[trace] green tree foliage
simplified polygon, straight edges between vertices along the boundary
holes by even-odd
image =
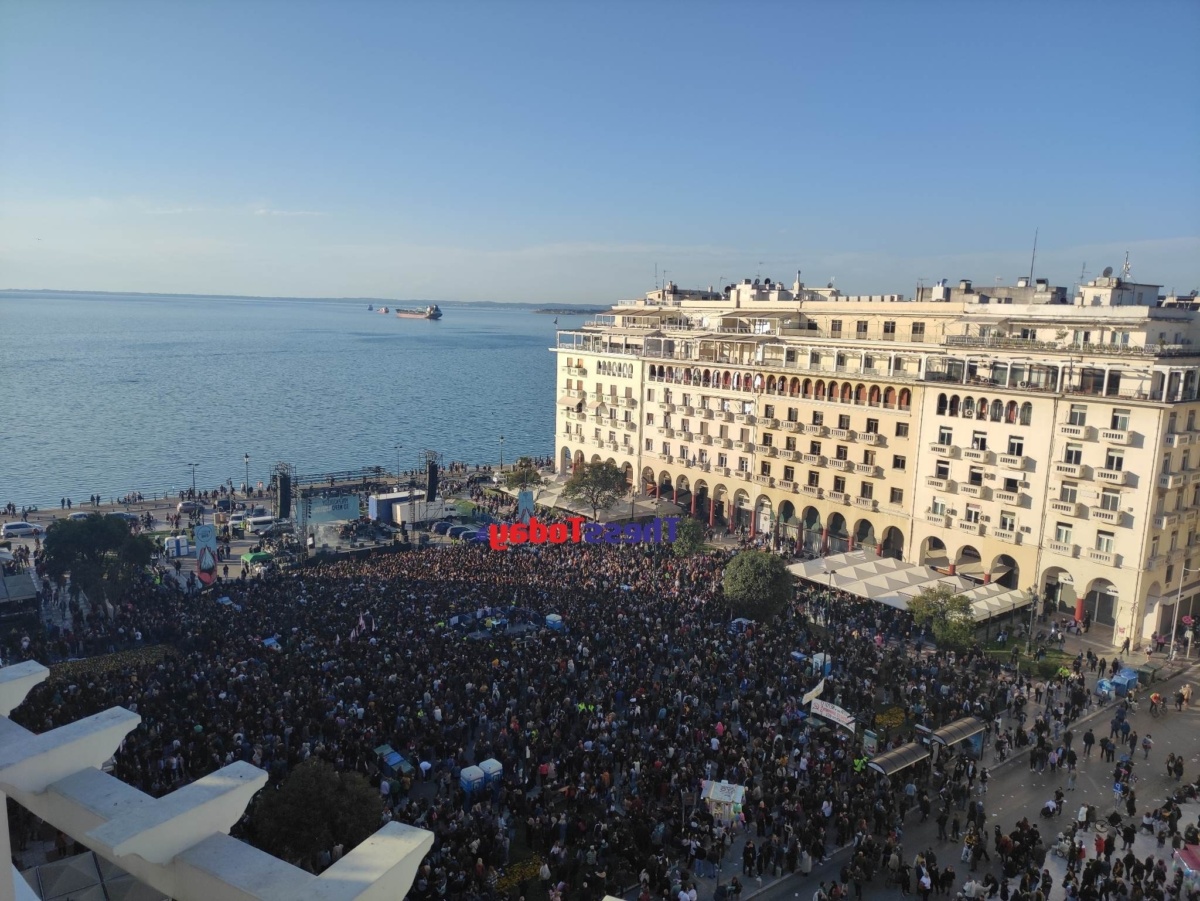
[[[533,460],[529,457],[522,457],[517,460],[513,470],[505,474],[504,479],[507,487],[514,490],[532,490],[541,486],[544,481]]]
[[[593,508],[593,519],[597,518],[599,508],[609,508],[629,491],[624,472],[612,462],[596,462],[579,467],[572,475],[564,487],[562,495],[568,499],[583,502]]]
[[[690,556],[700,551],[704,548],[706,536],[706,527],[693,517],[681,517],[676,527],[676,536],[673,546],[673,550],[676,555],[682,557]]]
[[[970,600],[957,594],[948,586],[940,584],[923,590],[909,601],[908,608],[917,624],[928,624],[939,646],[962,650],[971,646],[975,640],[976,626]]]
[[[120,601],[122,594],[151,562],[155,551],[153,541],[146,535],[133,535],[127,522],[120,518],[93,513],[83,520],[57,520],[49,526],[43,546],[43,560],[47,574],[53,581],[61,581],[69,574],[73,583],[95,603],[103,601],[114,604]]]
[[[742,551],[726,565],[723,581],[724,594],[731,613],[735,616],[761,621],[769,620],[783,611],[794,595],[794,580],[781,557],[761,551]]]
[[[320,853],[340,843],[348,851],[370,836],[379,827],[381,808],[378,794],[360,773],[338,773],[331,764],[314,757],[298,766],[277,789],[269,787],[260,794],[251,814],[251,830],[254,844],[281,859],[312,865]]]

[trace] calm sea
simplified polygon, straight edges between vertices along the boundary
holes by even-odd
[[[413,469],[425,448],[438,451],[446,461],[496,463],[503,447],[504,459],[554,453],[554,316],[532,314],[531,308],[444,303],[442,321],[403,320],[366,311],[367,301],[26,294],[0,294],[0,503],[55,505],[64,494],[78,501],[96,492],[107,498],[138,490],[148,495],[191,487],[191,463],[198,463],[197,487],[210,489],[230,479],[239,486],[245,479],[244,454],[249,453],[251,482],[266,480],[276,462],[291,462],[301,475],[371,466],[395,470],[399,443],[401,468]],[[579,326],[584,316],[561,316],[558,327]]]

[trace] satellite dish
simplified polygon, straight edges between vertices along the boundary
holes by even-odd
[[[1112,276],[1113,272],[1113,267],[1109,266],[1103,270],[1103,277],[1108,278]]]

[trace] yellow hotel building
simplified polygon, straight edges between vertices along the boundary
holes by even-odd
[[[1009,287],[938,283],[909,298],[898,295],[845,296],[837,290],[750,280],[715,290],[684,290],[671,283],[557,336],[556,460],[561,473],[585,462],[608,460],[623,468],[639,493],[660,492],[717,530],[741,531],[818,554],[865,548],[982,582],[1032,590],[1059,611],[1088,611],[1095,622],[1112,627],[1115,646],[1129,636],[1136,647],[1157,631],[1169,631],[1182,588],[1181,615],[1197,612],[1200,589],[1200,374],[1196,297],[1160,297],[1159,286],[1138,283],[1106,273],[1070,291],[1025,277]]]

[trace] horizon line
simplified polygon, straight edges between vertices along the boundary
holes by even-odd
[[[393,298],[349,295],[345,296],[255,295],[173,292],[89,290],[82,289],[26,288],[0,288],[0,294],[29,294],[40,293],[72,295],[141,296],[171,298],[201,298],[224,299],[337,301],[361,301],[395,303],[399,302],[481,304],[524,306],[552,308],[579,306],[589,308],[612,305],[593,304],[565,301],[550,303],[536,303],[529,301],[508,301],[417,298]]]

